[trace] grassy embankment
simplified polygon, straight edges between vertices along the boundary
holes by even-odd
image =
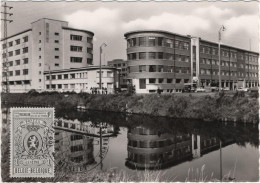
[[[166,95],[151,94],[149,95],[94,95],[83,93],[78,94],[72,93],[68,94],[52,92],[54,93],[8,94],[2,94],[2,102],[8,101],[6,102],[13,104],[44,106],[49,106],[67,108],[73,108],[79,105],[91,110],[109,111],[129,113],[144,114],[156,116],[163,116],[175,118],[198,119],[202,119],[208,121],[214,121],[219,120],[240,122],[257,123],[259,122],[259,110],[258,93],[251,93],[247,94],[243,93],[197,93],[191,94],[185,93]]]

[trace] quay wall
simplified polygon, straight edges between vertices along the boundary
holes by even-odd
[[[68,108],[74,108],[78,107],[90,110],[109,111],[127,113],[142,114],[156,116],[162,116],[174,118],[191,119],[201,119],[207,121],[224,121],[250,123],[259,123],[259,106],[258,93],[245,93],[241,92],[219,93],[177,93],[165,95],[153,94],[145,94],[141,95],[137,94],[133,95],[125,94],[113,94],[105,95],[81,93],[78,94],[74,93],[64,93],[50,92],[41,93],[34,92],[30,93],[13,93],[7,94],[3,93],[1,99],[3,104],[7,104],[11,106],[34,106]]]

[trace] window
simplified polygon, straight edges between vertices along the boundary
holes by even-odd
[[[41,67],[41,63],[39,63],[39,67]]]
[[[53,42],[58,43],[59,43],[59,40],[56,40]]]
[[[181,83],[181,79],[176,79],[176,83]]]
[[[39,35],[41,35],[41,32],[39,32]]]
[[[151,46],[155,46],[155,37],[148,37],[148,45]]]
[[[146,89],[146,79],[139,79],[139,88],[142,89]]]
[[[13,66],[13,61],[10,61],[9,64],[9,66]]]
[[[17,46],[18,45],[20,44],[20,39],[16,39],[18,40],[15,40]]]
[[[25,58],[24,60],[24,64],[28,64],[28,60],[29,62],[28,58]]]
[[[13,56],[13,51],[9,51],[11,52],[8,52],[9,57],[12,56]]]
[[[23,37],[23,42],[28,42],[28,36],[24,36],[26,37]]]
[[[70,79],[75,79],[75,74],[70,74]]]
[[[55,63],[55,66],[59,66],[59,64],[57,63]]]
[[[89,58],[87,58],[87,64],[92,65],[93,63],[93,59]]]
[[[41,59],[41,56],[39,56],[39,59]]]
[[[91,43],[92,45],[93,39],[92,38],[88,37],[87,38],[87,43]]]
[[[166,39],[165,42],[165,46],[168,47],[173,48],[173,40],[169,39]]]
[[[149,68],[149,72],[156,72],[156,66],[154,65],[150,65]]]
[[[20,65],[20,60],[17,60],[15,61],[16,65]]]
[[[93,54],[92,48],[87,48],[87,53],[92,54]]]
[[[81,145],[74,145],[76,146],[71,146],[71,152],[82,151],[83,150],[83,146]]]
[[[13,76],[13,71],[9,71],[9,76]]]
[[[139,37],[139,46],[145,46],[146,44],[145,37]]]
[[[68,74],[64,74],[64,79],[68,79]]]
[[[55,59],[59,59],[59,56],[55,56]]]
[[[28,47],[24,47],[26,48],[23,48],[23,53],[28,53]]]
[[[183,48],[184,49],[189,50],[189,43],[185,42],[184,41]]]
[[[158,52],[158,59],[163,59],[163,52]]]
[[[62,79],[62,75],[58,75],[58,77],[57,75],[58,79]]]
[[[15,51],[15,55],[20,55],[20,49],[16,50]]]
[[[56,79],[56,75],[51,75],[52,80],[55,80]]]
[[[41,51],[41,48],[39,48],[39,51]]]
[[[41,40],[39,40],[39,43],[41,43]]]
[[[171,78],[167,78],[167,83],[172,83],[173,79]]]
[[[15,70],[15,75],[18,76],[20,75],[20,70]]]
[[[109,71],[107,73],[107,77],[108,77],[112,78],[113,76],[113,72]]]
[[[132,38],[131,40],[130,38],[130,47],[132,47],[136,46],[136,42],[137,44],[136,38]]]
[[[164,79],[163,78],[159,78],[158,81],[159,83],[163,83]]]
[[[167,53],[166,52],[165,56],[167,60],[173,60],[173,54]]]
[[[156,57],[155,56],[155,52],[149,52],[149,59],[155,59]]]
[[[3,44],[2,47],[4,49],[7,47],[6,44]]]
[[[28,75],[28,71],[29,73],[28,69],[23,69],[23,75]]]
[[[82,41],[82,36],[78,35],[70,35],[70,40],[78,41]]]
[[[146,53],[144,52],[139,52],[139,59],[146,59]]]
[[[70,57],[70,62],[75,63],[82,63],[82,57]]]
[[[10,48],[11,47],[13,46],[13,42],[12,41],[8,43]]]
[[[70,51],[78,52],[82,52],[82,47],[80,46],[70,46]]]
[[[158,65],[158,72],[164,72],[163,66],[162,65]]]
[[[149,81],[149,83],[153,83],[152,84],[156,82],[156,79],[152,78],[150,78]]]
[[[57,32],[53,33],[57,36],[59,36],[59,33]]]
[[[139,68],[139,72],[145,72],[146,70],[146,66],[144,65],[140,65]]]
[[[39,73],[40,76],[42,74],[40,70]]]
[[[55,48],[55,51],[59,51],[59,48]]]
[[[163,46],[163,38],[162,37],[158,37],[158,46]]]

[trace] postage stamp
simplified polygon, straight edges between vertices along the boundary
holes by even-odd
[[[53,127],[54,115],[54,108],[11,108],[11,138],[10,149],[11,153],[10,160],[10,177],[37,177],[39,178],[54,177],[54,159],[53,155],[54,151],[54,131]]]

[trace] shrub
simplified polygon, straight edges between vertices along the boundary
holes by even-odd
[[[236,91],[236,92],[233,97],[235,98],[240,97],[245,97],[245,92],[243,91]]]

